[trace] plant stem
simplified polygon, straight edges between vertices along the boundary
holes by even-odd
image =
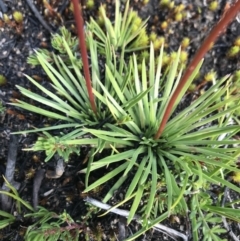
[[[197,223],[196,217],[196,213],[194,215],[194,212],[196,212],[197,196],[196,195],[198,194],[194,194],[192,197],[191,204],[191,213],[192,211],[191,217],[192,215],[191,221],[192,229],[193,241],[197,241],[199,240],[198,235],[198,229],[196,229]]]
[[[84,27],[82,13],[82,9],[81,4],[79,8],[79,4],[78,0],[72,0],[73,5],[74,9],[74,16],[76,24],[78,37],[79,39],[79,48],[81,53],[83,64],[84,75],[86,80],[86,84],[90,101],[91,107],[94,113],[97,114],[97,111],[92,90],[91,80],[90,76],[88,59],[84,31]]]
[[[184,74],[181,79],[177,88],[173,94],[167,106],[165,113],[161,122],[158,130],[154,137],[154,139],[159,139],[161,135],[170,116],[171,111],[176,100],[183,87],[184,87],[188,79],[191,75],[198,64],[202,59],[211,47],[212,44],[216,41],[219,36],[219,35],[223,33],[225,29],[236,16],[238,12],[240,9],[240,0],[237,0],[221,18],[208,35],[188,66]]]

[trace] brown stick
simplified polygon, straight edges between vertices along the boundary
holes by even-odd
[[[79,41],[79,46],[82,58],[83,64],[84,76],[85,76],[88,93],[91,106],[92,109],[95,114],[97,114],[96,105],[95,106],[94,96],[92,92],[91,80],[90,76],[88,59],[87,54],[87,50],[85,41],[84,28],[81,4],[79,8],[79,5],[78,0],[72,0],[73,5],[74,9],[74,16],[77,28],[77,30]]]
[[[12,186],[16,188],[16,190],[18,190],[20,186],[20,183],[15,181],[14,178],[15,167],[17,158],[18,142],[19,138],[15,135],[11,135],[10,137],[8,153],[6,169],[5,173],[5,177]],[[12,203],[12,198],[6,195],[2,194],[0,196],[0,201],[2,206],[2,210],[7,211],[9,211],[11,207]],[[7,191],[9,191],[9,188],[7,187],[5,182],[4,181],[2,188],[2,190]]]
[[[154,139],[159,139],[170,116],[171,111],[176,100],[183,87],[184,87],[188,79],[191,75],[198,64],[202,59],[208,51],[212,43],[214,43],[219,36],[219,35],[223,33],[225,29],[236,16],[238,13],[240,9],[240,0],[237,0],[221,18],[211,31],[210,33],[205,39],[203,43],[193,58],[181,79],[179,84],[177,88],[173,94],[168,104],[164,115],[158,130],[154,137]]]
[[[44,169],[39,169],[41,170],[38,170],[36,174],[35,174],[33,186],[33,206],[35,210],[37,210],[38,202],[38,196],[39,196],[38,194],[42,181],[44,177],[45,171]]]
[[[33,12],[35,16],[43,26],[43,27],[51,33],[53,33],[53,31],[43,18],[35,6],[32,0],[26,0],[27,3]]]

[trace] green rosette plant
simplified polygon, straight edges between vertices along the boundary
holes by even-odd
[[[50,160],[53,155],[57,152],[61,157],[64,152],[64,159],[67,160],[74,147],[74,152],[79,152],[80,148],[67,143],[66,141],[76,137],[76,131],[78,134],[78,138],[85,133],[80,131],[83,126],[101,128],[105,122],[114,123],[115,121],[111,114],[111,110],[108,109],[103,102],[98,99],[94,100],[97,109],[93,111],[93,104],[89,96],[89,85],[101,94],[104,94],[99,84],[98,80],[103,81],[110,94],[117,100],[118,96],[111,84],[110,78],[120,78],[123,74],[127,77],[131,71],[126,67],[126,63],[124,59],[126,49],[122,48],[120,53],[122,61],[119,64],[116,60],[115,52],[112,48],[113,44],[112,40],[121,36],[129,27],[132,23],[132,17],[130,22],[126,19],[128,11],[132,12],[129,8],[129,3],[127,3],[123,20],[119,10],[119,4],[117,0],[116,7],[117,15],[114,28],[116,32],[121,25],[121,33],[115,33],[117,36],[109,38],[110,28],[112,32],[113,25],[106,28],[107,33],[101,32],[100,27],[96,30],[92,31],[92,26],[88,26],[85,31],[87,44],[89,47],[91,63],[91,83],[86,82],[79,66],[80,61],[80,57],[75,54],[76,40],[63,26],[60,30],[60,34],[56,34],[52,36],[52,46],[62,54],[49,53],[44,50],[37,50],[33,55],[29,57],[28,62],[35,65],[40,64],[51,81],[50,89],[45,87],[30,77],[26,76],[44,95],[38,94],[31,91],[20,86],[17,86],[23,95],[47,107],[46,109],[29,103],[25,101],[19,100],[12,105],[40,114],[52,119],[60,120],[63,123],[52,126],[23,132],[26,133],[44,131],[46,137],[46,131],[50,131],[59,129],[68,130],[67,138],[63,137],[46,138],[41,136],[32,148],[27,148],[24,150],[32,150],[37,151],[44,150],[46,153],[46,161]],[[138,27],[137,32],[130,31],[127,36],[137,42],[140,32],[146,30],[146,21]],[[105,36],[102,41],[108,40],[105,44],[105,52],[99,61],[99,52],[101,52],[101,45],[98,38],[97,42],[95,34],[100,34]],[[105,61],[108,66],[104,77],[100,69],[100,61]],[[110,25],[110,20],[104,17],[106,26]],[[85,142],[85,144],[92,144],[92,140]],[[120,42],[123,47],[123,38]]]
[[[133,199],[133,204],[128,219],[128,223],[132,220],[138,207],[146,194],[148,196],[142,220],[148,220],[155,204],[158,183],[164,180],[167,196],[167,205],[168,215],[173,213],[176,206],[180,205],[183,212],[187,213],[188,209],[184,199],[188,181],[193,178],[195,185],[202,187],[208,183],[221,183],[236,191],[240,191],[238,187],[221,177],[222,172],[236,171],[236,158],[239,154],[238,148],[224,148],[224,146],[231,146],[240,143],[232,138],[239,130],[239,125],[228,124],[232,114],[239,106],[224,109],[228,104],[234,101],[239,97],[229,94],[231,79],[227,76],[220,80],[188,107],[175,115],[167,124],[160,138],[156,140],[154,137],[167,104],[177,86],[181,75],[181,70],[178,74],[179,55],[171,66],[169,72],[161,78],[161,64],[163,53],[162,49],[156,65],[153,47],[151,46],[149,67],[143,60],[142,67],[142,72],[139,76],[136,55],[132,57],[130,65],[133,70],[128,82],[123,79],[119,82],[111,78],[112,83],[121,101],[117,102],[108,92],[104,85],[99,80],[99,84],[105,93],[105,99],[94,90],[95,96],[108,106],[116,120],[115,124],[105,123],[105,130],[91,129],[83,129],[84,132],[89,133],[106,143],[111,143],[113,154],[100,160],[91,160],[87,169],[83,170],[86,174],[86,183],[91,172],[108,165],[112,169],[109,173],[88,186],[85,191],[89,191],[117,176],[120,178],[109,191],[103,201],[107,202],[112,196],[115,190],[119,189],[121,185],[133,175],[125,196],[125,200]],[[201,67],[200,63],[185,86],[186,90]],[[176,176],[182,176],[184,172],[185,177],[182,181],[183,185],[180,189],[179,184],[176,180]],[[174,107],[173,112],[184,95],[185,89],[183,89]],[[122,92],[120,85],[125,81],[125,88]],[[217,101],[224,96],[224,101]],[[118,149],[120,143],[124,148]],[[159,96],[159,88],[161,88],[161,96]],[[146,184],[150,179],[151,185]]]
[[[72,52],[75,52],[77,48],[78,42],[77,38],[72,36],[71,32],[69,31],[68,31],[64,26],[59,29],[59,33],[53,34],[52,33],[51,44],[52,46],[56,53],[57,51],[58,55],[60,55],[66,65],[71,65],[71,63],[68,57],[68,55],[64,45],[64,41],[65,41],[69,44],[68,45]],[[54,63],[54,56],[53,51],[50,51],[46,49],[39,49],[38,52],[39,53],[50,63]],[[30,64],[34,66],[39,65],[40,65],[40,63],[36,54],[32,54],[34,55],[29,56],[27,60],[28,64]],[[75,55],[76,59],[76,63],[77,63],[79,68],[82,68],[82,62],[80,58]]]
[[[148,36],[146,32],[146,28],[147,20],[142,21],[142,19],[138,16],[137,12],[133,11],[129,6],[129,1],[126,2],[124,13],[122,14],[120,10],[120,1],[115,1],[115,18],[112,22],[106,15],[106,10],[103,5],[100,6],[99,11],[103,19],[105,29],[102,29],[96,21],[92,17],[88,25],[89,30],[93,33],[95,38],[98,42],[98,47],[103,55],[105,51],[105,44],[110,41],[111,46],[114,50],[121,52],[123,48],[124,51],[130,53],[134,51],[141,50],[149,47],[149,40]]]
[[[202,46],[183,76],[180,61],[180,48],[175,59],[166,70],[162,68],[164,51],[162,46],[159,56],[155,56],[153,45],[149,48],[149,63],[144,59],[139,64],[137,53],[131,55],[127,52],[134,50],[125,42],[117,46],[116,35],[122,29],[127,32],[125,21],[125,17],[121,18],[117,7],[116,18],[114,28],[105,17],[106,33],[99,28],[90,26],[86,31],[86,39],[90,54],[92,81],[86,83],[76,63],[76,59],[66,41],[62,41],[71,62],[71,69],[66,65],[61,57],[53,55],[56,68],[49,64],[40,53],[35,54],[44,70],[51,80],[55,93],[49,90],[28,77],[31,82],[44,93],[47,98],[18,86],[23,95],[43,104],[55,112],[31,105],[23,101],[19,101],[13,105],[62,121],[59,125],[23,132],[30,132],[51,131],[61,129],[68,134],[57,137],[45,133],[46,138],[41,138],[31,149],[48,151],[48,161],[58,147],[63,149],[65,153],[57,152],[64,155],[66,161],[71,151],[75,151],[83,145],[91,146],[91,155],[86,169],[81,171],[86,174],[86,193],[114,178],[115,183],[105,196],[102,202],[107,202],[122,185],[127,186],[124,199],[119,205],[128,202],[132,203],[128,220],[128,224],[134,219],[137,212],[141,214],[143,228],[127,240],[133,240],[142,233],[173,214],[186,215],[190,212],[190,216],[194,241],[198,240],[203,237],[209,240],[220,240],[219,234],[224,233],[219,224],[221,215],[227,210],[226,217],[239,221],[239,213],[237,209],[235,217],[228,207],[222,207],[219,203],[214,205],[210,197],[205,195],[212,184],[240,192],[240,188],[232,183],[228,178],[230,172],[237,172],[236,161],[239,154],[239,140],[234,139],[239,130],[239,126],[234,121],[234,114],[239,109],[239,105],[231,105],[238,100],[239,96],[230,76],[225,77],[219,80],[213,80],[214,84],[205,93],[183,110],[177,108],[201,66],[203,56],[209,48],[210,43],[216,39],[216,34],[209,35],[209,39]],[[109,171],[106,175],[94,182],[89,184],[89,174],[103,167],[108,167]],[[100,159],[96,157],[95,153],[101,153],[103,149],[112,149],[111,155]],[[101,54],[106,62],[102,72],[100,68]],[[201,226],[204,230],[201,235],[197,229]],[[92,91],[95,101],[90,101]],[[219,33],[219,29],[214,29],[213,33]],[[105,46],[104,50],[102,44],[105,40]],[[141,35],[139,31],[135,38]],[[211,226],[217,224],[215,228]]]
[[[71,63],[67,65],[62,57],[53,53],[51,54],[54,65],[49,62],[42,51],[36,51],[34,56],[41,65],[44,70],[51,81],[51,85],[49,89],[39,83],[29,76],[26,76],[32,84],[36,86],[45,95],[38,94],[20,86],[17,87],[23,95],[45,106],[44,108],[40,106],[33,105],[25,101],[19,100],[15,103],[11,103],[11,105],[22,108],[35,113],[43,115],[49,118],[59,120],[61,124],[21,132],[27,133],[44,131],[43,136],[39,138],[32,148],[28,148],[24,149],[38,151],[43,150],[47,153],[45,161],[49,161],[56,152],[67,161],[71,152],[80,152],[80,146],[68,144],[68,141],[77,138],[84,137],[85,133],[81,130],[83,126],[98,128],[102,128],[105,123],[115,123],[114,115],[112,116],[111,111],[100,99],[96,99],[95,103],[97,108],[97,112],[92,110],[87,88],[85,80],[82,74],[79,70],[79,61],[77,57],[71,49],[63,36],[60,44],[64,46],[65,50],[68,55],[67,57]],[[106,51],[104,58],[107,64],[106,72],[103,77],[100,71],[100,65],[98,61],[98,48],[97,42],[93,38],[93,34],[87,29],[87,40],[90,47],[90,51],[92,71],[91,76],[92,81],[91,85],[104,99],[104,94],[99,83],[100,80],[104,82],[106,87],[111,95],[118,99],[117,94],[112,86],[110,79],[113,78],[122,79],[123,72],[127,79],[130,75],[130,71],[126,66],[123,58],[117,71],[117,66],[116,57],[111,50],[110,43],[106,45]],[[63,130],[64,133],[54,137],[46,131],[53,131],[55,130]],[[84,144],[97,144],[98,140],[91,140],[85,139]],[[68,133],[66,136],[66,130]]]

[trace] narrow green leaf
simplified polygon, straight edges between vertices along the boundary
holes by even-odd
[[[191,225],[192,229],[193,241],[199,241],[198,234],[198,228],[199,224],[197,222],[197,216],[196,218],[197,211],[196,206],[197,202],[197,198],[196,194],[192,196],[191,201],[190,208],[191,206],[191,215],[190,213]]]
[[[27,208],[31,211],[34,211],[33,206],[32,208],[29,204],[19,197],[13,194],[6,191],[0,191],[1,194],[7,195],[20,202]]]
[[[184,154],[185,157],[189,157],[192,158],[192,162],[198,161],[200,162],[204,162],[204,163],[212,165],[217,167],[224,168],[227,170],[235,171],[239,170],[235,167],[228,164],[229,161],[233,161],[235,159],[230,156],[224,155],[225,159],[228,162],[226,163],[222,161],[219,161],[220,156],[220,153],[216,151],[217,152],[212,153],[211,157],[209,159],[207,152],[205,156],[203,155],[196,155],[185,152],[173,151],[170,153],[176,154],[180,154],[180,153]],[[201,153],[203,154],[205,152]],[[226,159],[227,158],[229,159]],[[210,173],[209,174],[210,176]]]
[[[234,140],[224,140],[220,141],[216,140],[210,141],[212,140],[200,140],[194,139],[194,137],[191,138],[193,139],[187,139],[187,140],[183,138],[183,140],[175,141],[171,144],[178,145],[191,145],[198,146],[196,145],[204,146],[208,146],[215,145],[221,147],[219,146],[230,145],[240,144],[240,141]]]
[[[188,121],[192,119],[192,117],[196,116],[196,113],[200,113],[200,112],[205,105],[206,106],[210,105],[209,104],[209,102],[212,103],[215,96],[216,91],[214,90],[218,90],[219,86],[220,86],[227,80],[229,76],[225,76],[214,85],[208,89],[205,93],[198,98],[188,107],[182,111],[171,120],[167,123],[166,127],[163,133],[165,132],[167,133],[172,130],[173,125],[174,126],[178,126],[179,120],[181,120],[185,119],[187,114],[189,113],[193,116],[189,116]],[[204,106],[202,107],[200,108],[198,107],[199,105]],[[208,101],[207,105],[206,104],[206,100],[208,100]],[[216,99],[215,97],[215,99],[214,102]],[[210,101],[209,100],[210,97]],[[195,114],[194,112],[195,110]]]
[[[151,157],[150,157],[149,161],[152,163],[151,168],[152,179],[151,180],[151,187],[150,194],[148,200],[147,207],[145,213],[147,219],[148,219],[153,208],[154,201],[155,199],[157,184],[157,169],[156,158],[157,157],[153,156]]]
[[[154,86],[150,87],[146,90],[141,92],[140,93],[135,95],[135,97],[131,97],[131,100],[130,100],[123,105],[124,109],[127,110],[128,110],[134,106],[138,103],[140,103],[138,102],[144,98],[144,96],[145,96],[150,92],[153,87]]]
[[[118,181],[114,184],[105,196],[103,200],[101,201],[104,203],[108,202],[113,196],[115,191],[119,189],[120,185],[121,187],[122,185],[126,180],[129,177],[127,176],[124,176],[120,177]]]
[[[120,161],[125,160],[129,158],[133,155],[135,149],[132,150],[124,151],[117,154],[111,155],[99,160],[98,161],[93,163],[93,165],[100,164],[98,163],[102,164],[106,164],[104,165]]]
[[[161,114],[159,114],[159,118],[161,121],[163,114],[164,116],[165,110],[170,99],[171,94],[174,87],[174,82],[177,75],[178,77],[177,70],[179,64],[180,50],[179,48],[177,55],[175,59],[171,65],[166,81],[166,82],[163,94],[163,100],[161,104],[161,108],[157,111]]]
[[[125,241],[129,241],[136,240],[136,238],[145,233],[146,233],[146,231],[150,229],[155,225],[162,222],[164,220],[168,217],[168,212],[165,212],[156,219],[152,221],[149,221],[149,222],[148,226],[145,226],[133,235],[126,239]]]
[[[186,214],[188,211],[188,206],[184,197],[183,196],[186,190],[186,189],[189,179],[188,180],[189,176],[187,174],[186,176],[183,185],[180,190],[180,188],[178,186],[174,176],[171,174],[172,183],[173,187],[173,192],[176,196],[177,194],[177,199],[175,201],[172,205],[171,209],[174,210],[175,207],[180,204]]]
[[[150,154],[149,152],[148,156],[143,157],[146,158],[148,162],[148,164],[144,171],[144,172],[139,183],[140,185],[144,185],[145,184],[150,173],[151,172],[152,162],[150,162]]]
[[[138,207],[139,207],[139,203],[140,204],[144,189],[144,186],[143,185],[139,185],[138,188],[136,195],[134,199],[134,201],[131,207],[130,211],[127,221],[128,225],[132,220],[133,219]]]
[[[153,102],[158,98],[159,92],[159,87],[161,75],[162,62],[163,52],[163,48],[164,44],[162,45],[159,56],[158,57],[156,73],[154,77],[155,69],[155,60],[153,43],[151,41],[150,50],[150,55],[149,74],[149,80],[150,86],[154,86],[151,90],[150,94],[149,95],[149,105],[150,111],[149,115],[150,126],[154,125],[156,122],[157,113],[158,107],[159,102]]]
[[[141,146],[136,149],[135,150],[133,153],[132,158],[130,160],[129,164],[124,173],[123,176],[126,176],[130,170],[131,170],[138,158],[141,158],[138,156],[146,151],[146,148],[142,146]]]
[[[214,213],[218,215],[223,216],[234,221],[239,223],[240,221],[240,211],[239,209],[229,208],[222,207],[216,206],[206,205],[201,208],[206,211]],[[211,218],[210,221],[208,220],[210,222],[211,222]]]
[[[196,132],[187,134],[180,137],[179,140],[188,140],[188,138],[191,142],[193,139],[198,140],[200,139],[201,140],[211,137],[217,136],[217,137],[221,135],[222,134],[227,133],[231,133],[229,132],[234,131],[238,128],[240,127],[236,126],[228,126],[222,127],[216,126],[212,126],[205,129],[200,130]]]
[[[45,131],[54,130],[69,128],[73,127],[77,128],[82,126],[84,125],[73,123],[69,123],[71,124],[64,124],[52,126],[50,127],[38,128],[31,130],[26,130],[18,132],[13,132],[10,134],[24,134],[28,133],[41,132]]]
[[[135,174],[132,181],[131,180],[131,184],[130,184],[126,193],[125,198],[127,198],[131,195],[132,195],[133,192],[137,186],[138,185],[142,185],[139,181],[142,176],[144,171],[145,171],[144,168],[146,164],[148,159],[146,158],[148,157],[143,157],[142,161],[141,161],[136,173]]]
[[[132,199],[132,198],[136,196],[136,193],[135,193],[130,196],[131,197],[126,198],[114,206],[113,206],[104,213],[101,215],[99,215],[99,217],[103,216],[110,212],[112,210],[118,207],[123,205],[125,203]],[[125,212],[126,216],[127,216],[128,211]]]
[[[23,101],[18,100],[18,103],[9,103],[10,105],[19,107],[27,110],[31,112],[35,112],[35,113],[39,114],[52,118],[56,119],[63,120],[70,122],[72,122],[74,121],[70,118],[64,115],[57,114],[51,111],[48,111],[41,108],[27,103]]]
[[[121,89],[119,85],[117,80],[116,79],[113,75],[112,72],[108,66],[106,64],[106,70],[107,74],[106,72],[108,78],[112,85],[115,91],[117,99],[118,97],[122,103],[126,102],[126,100],[124,94]],[[123,82],[122,80],[121,82]]]
[[[94,155],[92,154],[94,154],[94,150],[96,149],[92,148],[91,149],[88,155],[89,155],[88,164],[86,173],[85,178],[85,184],[87,188],[88,186],[89,180],[89,176],[91,171],[91,167],[94,159]]]
[[[15,217],[13,215],[2,210],[0,210],[0,216],[4,217],[15,220]]]
[[[164,168],[165,177],[167,189],[168,196],[168,200],[167,203],[169,215],[171,215],[171,209],[173,201],[173,196],[172,183],[171,174],[166,164],[164,159],[161,156],[161,162]]]
[[[147,73],[145,59],[143,59],[142,66],[142,74],[141,79],[142,79],[141,83],[142,81],[142,91],[144,91],[148,90],[148,86]],[[150,113],[149,104],[150,99],[149,101],[148,95],[144,95],[142,99],[143,101],[143,105],[145,116],[149,117]],[[149,125],[150,124],[149,122],[149,118],[146,118],[145,122],[146,121],[145,125]]]
[[[134,70],[134,76],[135,86],[136,94],[138,94],[142,93],[143,89],[142,91],[141,87],[138,71],[138,66],[137,61],[135,53],[133,56]],[[145,124],[145,120],[146,116],[144,113],[143,106],[143,100],[141,99],[137,101],[138,108],[138,112],[140,124],[141,128],[144,128]]]
[[[76,75],[77,79],[76,79],[72,73],[69,69],[70,68],[65,68],[65,71],[67,71],[67,73],[72,82],[75,86],[80,94],[81,98],[78,98],[78,100],[84,99],[85,101],[85,103],[89,103],[89,98],[87,93],[88,93],[87,91],[85,79],[83,77],[81,73],[81,71],[79,71],[79,67],[74,63],[75,59],[76,59],[71,50],[65,39],[63,39],[63,43],[66,51],[67,51],[69,58],[72,64],[72,66]],[[84,104],[82,101],[82,105],[84,106]]]
[[[0,229],[2,229],[12,224],[12,222],[13,224],[15,220],[14,220],[4,219],[6,220],[1,220],[0,223]]]
[[[190,85],[193,81],[199,72],[201,67],[203,63],[203,60],[198,63],[198,64],[195,68],[193,72],[190,77],[189,77],[187,82],[185,84],[178,96],[178,98],[177,98],[173,108],[172,110],[172,114],[174,112],[177,106],[182,99],[183,97]]]
[[[94,184],[89,185],[84,191],[84,193],[91,191],[93,189],[94,189],[102,184],[106,183],[108,181],[117,175],[121,172],[126,168],[128,163],[126,162],[124,163],[118,167],[111,171],[107,174],[93,183]]]

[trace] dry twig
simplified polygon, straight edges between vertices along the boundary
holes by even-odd
[[[32,0],[26,0],[27,3],[35,15],[35,16],[46,30],[47,30],[51,33],[53,33],[53,31],[43,18],[33,3]]]
[[[179,237],[183,239],[181,240],[188,241],[188,237],[185,235],[173,229],[167,227],[161,224],[157,224],[153,226],[153,229],[158,231],[164,233],[169,236],[175,240]],[[111,205],[106,204],[92,198],[88,197],[86,197],[85,201],[95,206],[104,210],[108,210],[113,207],[109,206]],[[115,213],[121,216],[128,217],[129,215],[129,211],[116,208],[115,208],[110,211],[113,213]],[[134,218],[137,222],[141,224],[141,217],[137,215],[134,215]]]
[[[18,190],[20,186],[20,183],[16,182],[14,179],[14,174],[16,162],[17,153],[18,145],[18,137],[14,135],[11,135],[10,137],[7,162],[5,174],[5,178],[7,179],[10,184]],[[1,197],[2,210],[7,211],[11,208],[12,202],[12,198],[6,195],[2,194]],[[7,187],[5,181],[2,187],[2,190],[9,191],[9,188]]]

